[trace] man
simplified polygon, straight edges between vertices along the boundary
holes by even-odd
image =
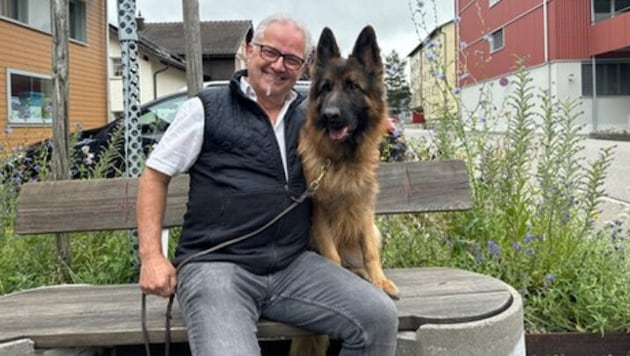
[[[248,356],[260,354],[256,333],[257,320],[262,317],[287,323],[332,336],[342,341],[342,355],[394,355],[398,320],[394,303],[380,290],[346,270],[306,249],[310,225],[311,203],[308,199],[263,231],[243,241],[198,257],[180,266],[188,256],[254,231],[273,219],[300,196],[306,187],[297,150],[298,133],[305,114],[304,97],[291,89],[304,70],[304,59],[311,50],[310,36],[304,27],[289,17],[277,15],[261,21],[246,49],[247,71],[236,72],[228,87],[210,88],[183,104],[175,119],[149,158],[139,184],[137,217],[139,226],[141,267],[140,286],[143,292],[167,297],[176,291],[186,324],[191,350],[194,355],[239,355]],[[160,233],[168,184],[171,176],[187,171],[190,176],[189,200],[175,259],[178,270],[161,253]]]

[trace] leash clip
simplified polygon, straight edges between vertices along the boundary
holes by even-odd
[[[310,183],[308,190],[311,196],[318,188],[319,188],[321,180],[323,179],[328,170],[331,166],[332,165],[332,161],[328,158],[323,166],[322,164],[320,175],[314,181]]]
[[[319,188],[321,181],[332,164],[332,161],[329,159],[322,165],[320,174],[316,179],[309,184],[307,189],[303,192],[301,196],[297,198],[291,198],[298,203],[302,203],[305,199],[314,195],[315,191]]]

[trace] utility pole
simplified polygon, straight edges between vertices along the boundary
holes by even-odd
[[[52,0],[50,4],[52,43],[52,73],[53,93],[52,97],[53,107],[52,132],[53,130],[52,171],[54,180],[70,179],[68,119],[68,74],[69,70],[68,45],[69,27],[68,18],[69,0]],[[69,235],[64,233],[56,234],[56,244],[58,261],[60,266],[59,271],[60,282],[66,283],[71,281],[70,270],[72,260]]]
[[[135,0],[118,0],[118,31],[121,48],[121,59],[123,70],[123,90],[124,104],[125,136],[126,176],[131,177],[136,177],[140,175],[141,171],[141,165],[144,161],[141,143],[141,136],[139,124],[140,98],[138,52],[138,44],[137,25],[135,16],[136,10]]]
[[[198,0],[183,0],[183,22],[186,47],[186,65],[188,96],[190,97],[195,96],[201,89],[203,85],[203,71],[202,64],[201,41],[200,29],[199,10],[199,5]]]
[[[141,134],[139,122],[140,102],[138,51],[138,44],[137,25],[135,16],[136,12],[136,0],[118,0],[118,32],[121,49],[121,59],[123,70],[123,88],[125,135],[125,157],[126,167],[125,176],[130,177],[138,177],[142,170],[141,166],[144,161],[141,139]],[[129,232],[131,243],[131,252],[133,257],[132,267],[137,270],[139,266],[138,257],[138,231],[132,228]]]

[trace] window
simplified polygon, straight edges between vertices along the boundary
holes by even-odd
[[[596,22],[605,19],[609,18],[611,16],[612,2],[614,0],[593,0],[592,4],[593,20]]]
[[[159,141],[166,130],[166,129],[174,119],[178,108],[188,99],[187,95],[176,95],[174,96],[150,106],[143,108],[140,114],[139,120],[141,128],[143,140],[149,140],[155,142]]]
[[[488,40],[490,48],[490,53],[494,52],[503,48],[504,44],[504,38],[503,29],[499,29],[488,36]]]
[[[592,5],[593,21],[596,22],[602,20],[607,19],[619,14],[630,11],[630,0],[592,0]]]
[[[596,94],[599,96],[621,96],[630,95],[630,83],[627,79],[630,75],[630,63],[609,62],[607,63],[596,63]],[[592,63],[582,63],[582,96],[593,96],[593,86]]]
[[[12,124],[40,124],[45,123],[49,124],[52,116],[52,96],[53,90],[51,77],[43,75],[7,69],[8,115],[8,122]]]
[[[27,23],[28,19],[26,16],[28,12],[28,4],[26,1],[14,0],[0,0],[0,15],[6,17],[25,23]]]
[[[614,10],[616,14],[624,12],[630,11],[630,0],[615,0],[614,3]]]
[[[112,77],[122,77],[123,73],[123,70],[122,61],[120,57],[112,57],[111,60],[111,65],[112,65],[111,69],[111,73]]]
[[[0,0],[0,16],[7,17],[41,31],[47,32],[51,33],[51,16],[50,11],[51,5],[50,0]],[[86,42],[87,38],[86,33],[86,9],[85,2],[80,0],[69,0],[69,16],[70,38],[80,41]]]
[[[69,16],[70,38],[83,42],[87,42],[86,27],[86,16],[85,3],[81,1],[75,0],[71,0],[69,3]]]

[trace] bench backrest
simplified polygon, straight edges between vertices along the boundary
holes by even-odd
[[[27,183],[23,185],[17,202],[17,213],[14,232],[21,235],[46,233],[128,229],[137,227],[135,210],[136,206],[137,178],[115,178],[110,179],[73,180]],[[466,210],[472,208],[472,203],[469,180],[465,164],[462,160],[383,163],[379,166],[378,177],[380,190],[376,209],[378,214],[416,213]],[[187,199],[189,176],[183,175],[172,178],[167,198],[167,206],[163,226],[169,227],[182,225]]]

